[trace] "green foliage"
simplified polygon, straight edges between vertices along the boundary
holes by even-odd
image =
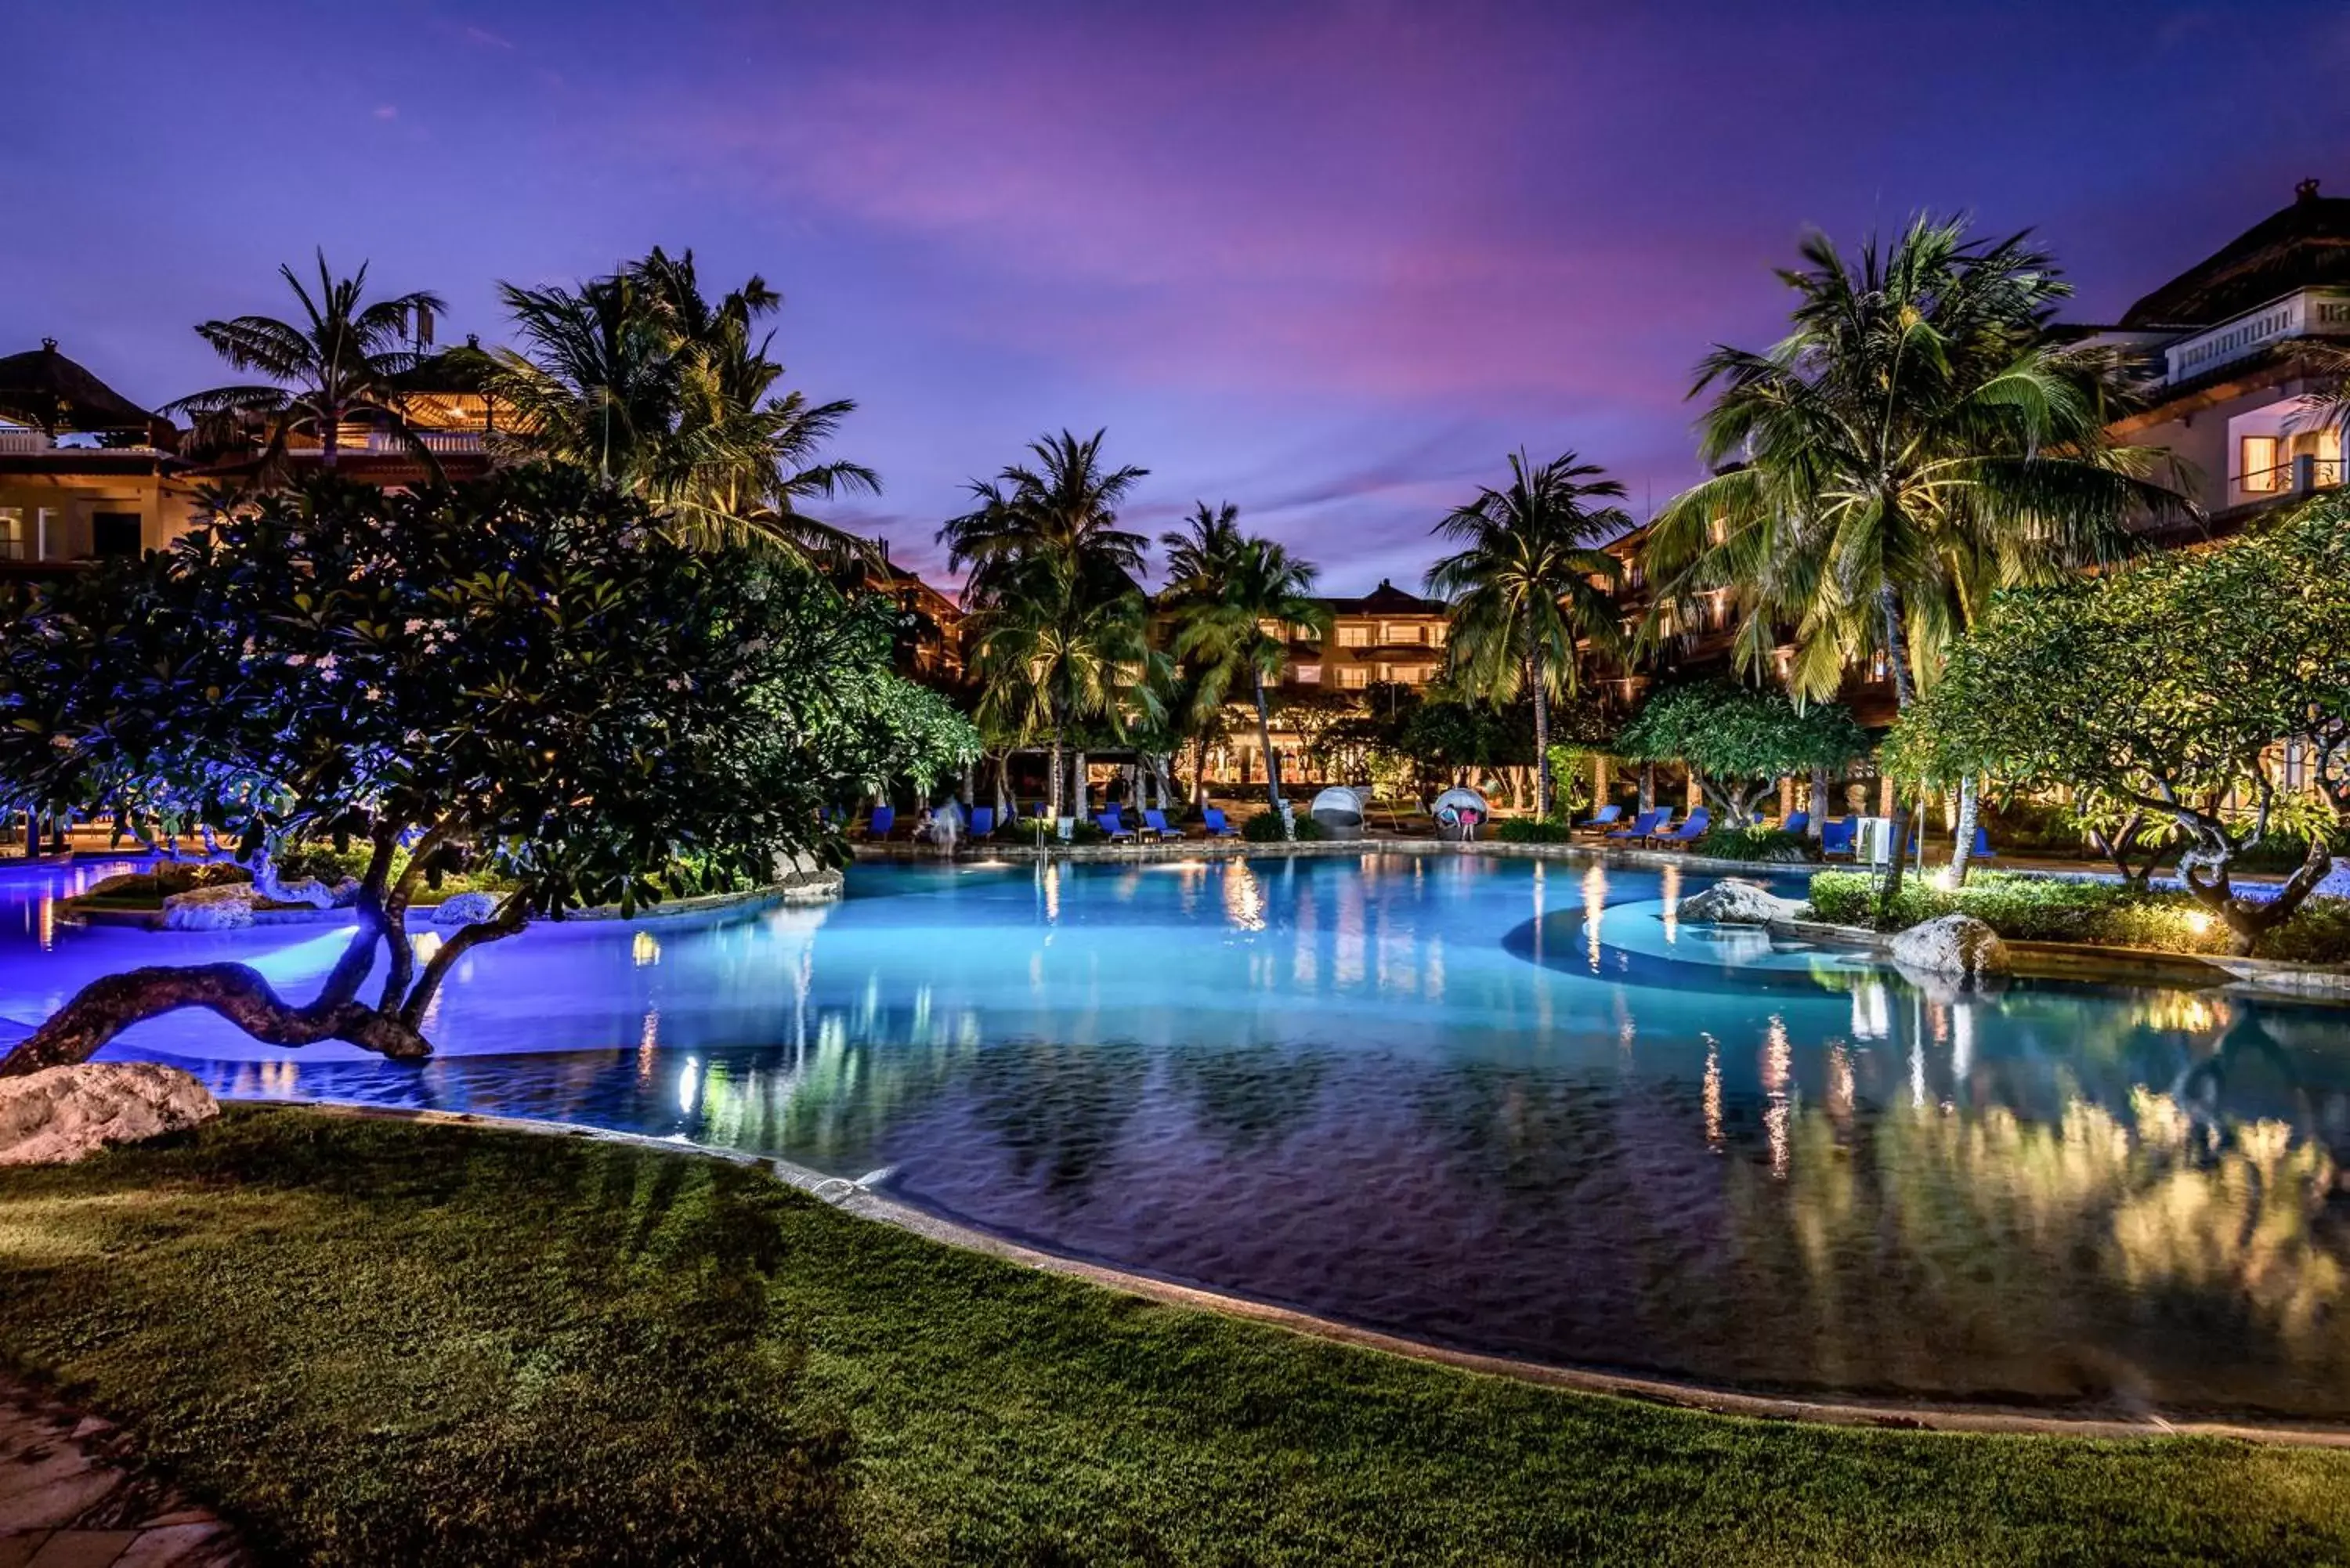
[[[1777,779],[1817,767],[1838,769],[1868,751],[1868,738],[1844,707],[1822,701],[1799,706],[1778,688],[1756,688],[1722,681],[1708,681],[1661,689],[1651,695],[1617,737],[1615,750],[1628,760],[1684,762],[1696,771],[1704,792],[1729,818],[1725,826],[1741,826],[1750,822],[1755,802]]]
[[[1502,843],[1544,844],[1566,843],[1573,837],[1571,825],[1562,822],[1524,818],[1504,817],[1492,823],[1490,837]]]
[[[1962,889],[1946,889],[1917,877],[1906,879],[1887,923],[1901,929],[1954,911],[1970,914],[2013,940],[2144,948],[2180,953],[2221,954],[2232,950],[2228,929],[2186,892],[2134,889],[2116,883],[1991,872],[1974,875]],[[2310,899],[2284,924],[2262,934],[2260,956],[2314,963],[2350,963],[2350,900]],[[1874,923],[1877,908],[1874,878],[1865,873],[1825,870],[1813,877],[1810,898],[1821,920],[1852,926]]]
[[[1757,826],[1722,826],[1711,827],[1693,846],[1697,854],[1728,859],[1794,863],[1811,860],[1815,857],[1816,844],[1805,835]]]
[[[1069,836],[1065,839],[1058,836],[1056,822],[1052,817],[1020,817],[998,830],[1033,846],[1055,845],[1091,846],[1108,842],[1108,834],[1089,817],[1073,817]]]
[[[968,729],[886,670],[895,609],[879,597],[846,601],[810,571],[769,556],[694,553],[667,538],[644,504],[573,471],[534,467],[454,489],[388,492],[323,478],[223,515],[161,552],[14,590],[0,621],[0,771],[6,805],[102,810],[153,794],[161,779],[193,821],[235,841],[244,859],[317,848],[367,851],[355,957],[380,940],[393,950],[381,1003],[357,1004],[358,970],[337,966],[338,1029],[372,1029],[360,1013],[392,1019],[411,1038],[449,963],[532,916],[767,879],[777,854],[831,847],[819,811],[879,772],[933,774],[976,745]],[[451,890],[451,872],[506,890],[494,919],[464,928],[412,978],[403,913],[421,888]]]
[[[1254,843],[1278,843],[1286,842],[1278,813],[1266,809],[1249,817],[1242,825],[1242,835],[1244,840]],[[1325,836],[1321,826],[1309,815],[1301,812],[1295,815],[1293,824],[1295,842],[1317,841]]]
[[[1908,777],[1946,780],[1978,773],[2019,788],[2069,785],[2088,822],[2106,827],[2136,813],[2174,828],[2189,841],[2185,864],[2212,892],[2210,901],[2245,938],[2290,909],[2324,867],[2315,859],[2272,907],[2251,906],[2230,898],[2228,871],[2254,842],[2273,837],[2324,844],[2340,804],[2287,784],[2278,774],[2273,743],[2298,736],[2314,752],[2329,782],[2350,718],[2350,507],[2337,497],[2314,504],[2276,530],[2205,549],[2152,555],[2100,577],[2002,594],[1951,654],[1939,680],[1898,725],[1886,748],[1886,765]]]

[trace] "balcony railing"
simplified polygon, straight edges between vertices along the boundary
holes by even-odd
[[[2279,342],[2298,337],[2350,336],[2350,290],[2303,289],[2249,313],[2177,341],[2166,348],[2166,380],[2174,385],[2197,378],[2228,364],[2254,355]]]
[[[2235,483],[2237,491],[2252,502],[2273,497],[2305,493],[2317,490],[2339,487],[2344,482],[2344,461],[2303,455],[2274,467],[2247,472],[2238,476]]]

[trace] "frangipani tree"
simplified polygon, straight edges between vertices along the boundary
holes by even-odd
[[[1744,827],[1753,823],[1756,805],[1780,778],[1820,768],[1839,768],[1868,752],[1869,738],[1841,705],[1820,701],[1799,706],[1781,690],[1710,681],[1662,690],[1653,694],[1617,735],[1613,750],[1634,762],[1681,761],[1689,765],[1706,798],[1720,811],[1727,826]]]
[[[1913,776],[1945,777],[1966,769],[2025,787],[2068,786],[2098,809],[2133,810],[2173,826],[2187,842],[2179,869],[2190,893],[2230,928],[2240,951],[2251,952],[2262,934],[2291,917],[2332,867],[2329,836],[2350,794],[2350,510],[2337,497],[2315,504],[2272,534],[2146,558],[2104,576],[2001,595],[1951,653],[1939,682],[1901,720],[1888,746],[1889,763]],[[2272,898],[2246,898],[2233,888],[2230,869],[2248,846],[2274,835],[2305,842],[2303,860]],[[2308,761],[2311,779],[2286,776],[2287,747]]]
[[[881,716],[903,702],[887,671],[889,606],[843,600],[808,571],[735,555],[698,555],[667,538],[647,506],[575,470],[530,469],[466,487],[393,494],[324,478],[213,520],[159,553],[22,590],[0,625],[0,770],[18,806],[104,808],[168,774],[199,821],[235,843],[264,881],[269,857],[323,843],[363,848],[352,940],[316,998],[296,1003],[244,964],[149,967],[94,981],[15,1048],[0,1072],[81,1061],[130,1023],[184,1006],[208,1007],[265,1042],[294,1047],[338,1038],[403,1061],[430,1054],[421,1023],[442,980],[469,951],[582,904],[646,904],[678,888],[681,867],[764,882],[782,853],[830,847],[819,811],[847,782],[831,753],[844,734],[868,737],[851,769],[944,767],[975,742],[966,726],[925,722],[893,732]],[[508,886],[490,918],[457,929],[420,970],[405,917],[421,885],[461,862]]]

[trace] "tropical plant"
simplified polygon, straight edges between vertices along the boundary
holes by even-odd
[[[810,500],[880,490],[877,474],[860,463],[817,460],[856,403],[845,399],[816,405],[798,390],[779,390],[785,368],[770,355],[774,333],[758,334],[759,323],[781,309],[781,296],[756,275],[712,302],[702,290],[691,249],[673,256],[658,247],[614,274],[571,287],[499,286],[522,346],[490,352],[484,383],[508,413],[499,449],[509,458],[557,461],[586,468],[651,504],[673,535],[702,548],[753,542],[800,556],[844,556],[869,551],[868,544],[802,511]]]
[[[2149,556],[2106,576],[1998,595],[1976,627],[1952,648],[1940,680],[1901,719],[1886,748],[1886,765],[1916,779],[1983,774],[2021,788],[2067,786],[2100,814],[2137,813],[2172,826],[2186,842],[2178,867],[2189,894],[2224,922],[2244,952],[2289,918],[2331,868],[2331,831],[2350,803],[2350,507],[2337,498],[2314,504],[2276,531],[2204,550]],[[2230,876],[2251,848],[2273,836],[2301,843],[2300,863],[2272,897],[2237,895]],[[2287,747],[2312,764],[2309,781],[2287,776]]]
[[[259,422],[266,431],[259,472],[271,479],[281,477],[289,440],[299,432],[317,439],[322,465],[337,464],[344,421],[364,412],[432,474],[439,474],[438,462],[405,421],[395,379],[421,362],[410,335],[419,315],[446,308],[438,296],[421,290],[370,302],[366,299],[367,265],[348,279],[335,276],[320,249],[315,294],[289,265],[278,270],[303,311],[297,321],[257,314],[202,323],[194,329],[232,369],[268,377],[268,382],[227,385],[192,394],[165,406],[195,419],[200,440],[218,445],[243,434],[249,423]]]
[[[1755,805],[1778,779],[1818,768],[1839,768],[1869,751],[1869,738],[1843,706],[1825,701],[1798,705],[1780,689],[1742,686],[1726,681],[1707,681],[1656,691],[1620,732],[1613,743],[1617,753],[1633,761],[1683,761],[1729,827],[1744,828],[1753,824]]]
[[[787,563],[691,552],[663,537],[646,505],[575,471],[529,469],[463,487],[393,493],[322,475],[188,532],[165,551],[14,590],[0,621],[0,769],[6,808],[104,810],[161,774],[180,776],[194,818],[234,844],[266,892],[277,857],[324,846],[364,847],[353,938],[316,999],[289,1002],[255,969],[234,963],[147,967],[93,981],[14,1049],[0,1072],[80,1061],[128,1025],[178,1007],[206,1007],[267,1043],[296,1047],[337,1038],[406,1061],[430,1054],[422,1023],[451,966],[536,917],[590,904],[641,905],[691,885],[768,878],[780,854],[837,850],[819,815],[847,783],[836,753],[843,731],[868,734],[855,770],[939,768],[972,743],[967,727],[925,724],[884,762],[870,755],[892,697],[885,605],[843,602],[812,574]],[[507,888],[489,917],[454,930],[420,971],[405,918],[420,885],[462,865]],[[257,776],[265,789],[205,787]]]
[[[1333,620],[1327,607],[1311,596],[1317,570],[1274,541],[1243,533],[1233,504],[1212,508],[1201,501],[1183,531],[1170,531],[1160,540],[1169,549],[1169,582],[1159,604],[1171,619],[1173,656],[1199,671],[1193,701],[1203,707],[1222,707],[1234,686],[1245,680],[1253,695],[1269,803],[1276,819],[1294,826],[1294,815],[1284,812],[1279,757],[1272,745],[1267,681],[1277,679],[1289,656],[1290,642],[1300,632],[1317,642],[1327,636]]]
[[[962,596],[968,667],[979,689],[982,727],[1049,741],[1049,812],[1062,815],[1065,754],[1073,726],[1097,719],[1121,728],[1127,709],[1156,703],[1156,658],[1148,639],[1149,604],[1138,583],[1146,538],[1118,527],[1117,511],[1148,471],[1132,465],[1105,471],[1099,455],[1105,431],[1081,440],[1066,431],[1030,443],[1034,462],[1008,465],[993,480],[972,483],[974,509],[942,524],[938,538],[949,547],[950,568],[967,572]]]
[[[1466,692],[1504,704],[1531,694],[1538,818],[1550,810],[1550,709],[1553,702],[1580,691],[1579,640],[1614,649],[1620,638],[1611,593],[1622,564],[1601,545],[1633,528],[1631,518],[1617,505],[1625,488],[1571,452],[1537,467],[1521,452],[1510,456],[1511,481],[1505,489],[1482,488],[1475,500],[1451,512],[1434,531],[1461,548],[1440,561],[1427,575],[1428,590],[1451,605],[1451,680]]]
[[[1693,395],[1719,389],[1701,423],[1701,456],[1721,472],[1672,501],[1648,532],[1643,556],[1662,609],[1724,591],[1735,612],[1734,659],[1747,673],[1775,673],[1781,639],[1794,628],[1788,683],[1799,696],[1833,696],[1847,670],[1882,656],[1905,710],[1932,676],[1944,649],[1996,587],[2044,581],[2125,553],[2130,517],[2192,509],[2161,477],[2172,467],[2166,452],[2116,442],[2106,428],[2133,400],[2120,360],[2108,350],[2061,341],[2047,329],[2055,306],[2071,293],[2046,252],[2021,235],[1995,242],[1969,239],[1964,222],[1918,218],[1887,250],[1872,239],[1855,265],[1821,235],[1803,244],[1804,267],[1780,275],[1798,296],[1790,335],[1762,352],[1719,347],[1702,361]],[[1962,782],[1956,867],[1961,877],[1973,836],[1974,787]]]

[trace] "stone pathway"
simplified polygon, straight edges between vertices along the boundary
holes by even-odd
[[[135,1468],[126,1437],[118,1429],[0,1376],[0,1568],[249,1568],[255,1560],[224,1523]]]

